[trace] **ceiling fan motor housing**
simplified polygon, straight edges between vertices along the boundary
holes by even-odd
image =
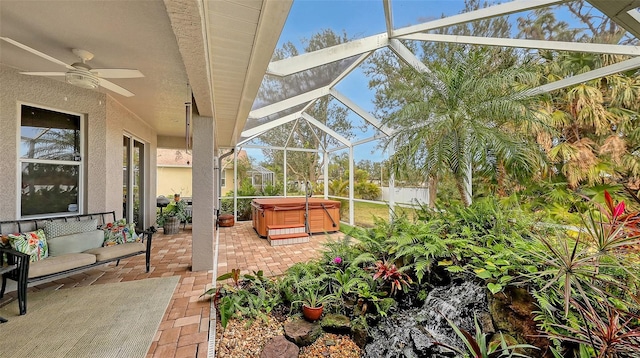
[[[83,63],[75,63],[70,66],[74,67],[67,72],[66,72],[65,76],[66,82],[79,87],[91,89],[96,89],[99,85],[99,79],[97,76],[90,72],[90,67]]]

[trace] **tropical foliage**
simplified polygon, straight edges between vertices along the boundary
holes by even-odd
[[[433,287],[447,284],[454,280],[476,280],[484,283],[488,292],[497,295],[507,294],[511,287],[525,288],[539,309],[534,313],[540,334],[550,339],[551,347],[547,348],[561,355],[574,354],[592,357],[632,357],[639,344],[640,328],[637,274],[640,270],[640,240],[637,235],[637,212],[631,210],[629,205],[604,192],[593,199],[579,195],[582,211],[571,215],[581,217],[584,223],[579,227],[552,225],[523,210],[516,201],[490,197],[475,201],[470,207],[452,205],[446,211],[423,208],[415,221],[397,216],[392,222],[379,219],[374,227],[367,229],[352,228],[343,240],[327,244],[319,260],[294,264],[282,277],[267,279],[260,273],[241,277],[239,269],[219,278],[233,281],[207,293],[214,295],[224,325],[232,317],[259,318],[282,306],[294,315],[301,302],[323,301],[326,311],[345,314],[358,321],[374,326],[381,318],[393,312],[408,299],[420,302]],[[466,346],[452,349],[490,357],[506,353],[514,355],[533,342],[502,342],[498,331],[492,345],[478,329],[475,336],[465,330],[457,329]]]

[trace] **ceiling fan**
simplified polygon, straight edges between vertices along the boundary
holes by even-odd
[[[100,86],[114,92],[126,97],[134,96],[134,94],[124,88],[105,79],[106,78],[139,78],[144,76],[141,72],[135,69],[93,69],[85,63],[95,57],[91,52],[80,49],[72,49],[72,52],[81,60],[70,65],[50,56],[14,40],[6,37],[0,37],[3,40],[31,53],[67,68],[68,72],[20,72],[21,74],[37,76],[65,76],[66,82],[83,88],[94,89]]]

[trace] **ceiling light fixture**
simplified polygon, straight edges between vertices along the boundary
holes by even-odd
[[[75,63],[71,66],[74,67],[67,72],[66,71],[65,76],[66,82],[79,87],[90,89],[96,89],[99,85],[99,78],[90,71],[90,67],[83,63]]]

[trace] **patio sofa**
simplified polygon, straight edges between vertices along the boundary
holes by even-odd
[[[120,260],[126,258],[142,254],[146,254],[146,272],[150,271],[150,257],[152,238],[155,228],[151,227],[144,231],[135,231],[132,225],[117,221],[115,211],[109,212],[68,216],[55,218],[6,221],[0,221],[0,267],[7,265],[17,265],[17,269],[2,275],[2,286],[0,290],[0,299],[4,295],[7,279],[16,280],[20,315],[26,314],[27,304],[27,284],[70,274],[113,261],[118,265]],[[12,245],[8,245],[11,239]]]

